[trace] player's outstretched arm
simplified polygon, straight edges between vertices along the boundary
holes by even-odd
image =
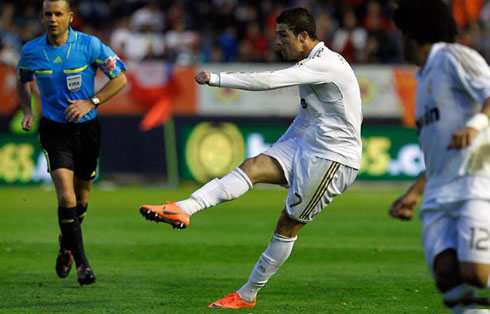
[[[463,128],[453,133],[451,137],[451,141],[448,149],[463,149],[469,146],[472,142],[475,137],[484,129],[489,127],[490,123],[490,96],[484,101],[482,111],[471,118]]]
[[[195,77],[196,82],[201,85],[206,84],[217,87],[229,88],[252,91],[262,91],[299,85],[320,84],[330,82],[334,75],[332,71],[329,71],[328,67],[324,66],[317,61],[308,60],[308,62],[298,64],[282,70],[257,72],[222,72],[218,73],[202,72],[198,73]]]
[[[24,83],[17,79],[16,88],[17,94],[19,99],[24,116],[21,122],[21,126],[24,131],[28,131],[32,128],[32,124],[34,119],[34,116],[32,112],[31,99],[31,95],[30,82]]]
[[[413,217],[413,213],[418,203],[422,196],[426,181],[425,172],[417,179],[407,191],[406,193],[401,196],[401,197],[394,201],[389,210],[390,216],[403,220],[409,220]]]

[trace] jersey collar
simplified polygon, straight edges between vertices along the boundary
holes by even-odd
[[[322,41],[320,42],[314,46],[312,50],[310,52],[308,56],[308,58],[310,58],[315,55],[316,52],[320,49],[325,46],[323,42]]]
[[[67,40],[62,46],[66,44],[70,44],[76,42],[78,38],[78,36],[77,32],[72,29],[70,25],[69,30],[69,32]],[[42,42],[45,46],[51,47],[48,42],[48,37],[46,32],[41,38]]]
[[[432,46],[430,51],[423,69],[421,68],[420,67],[416,74],[416,78],[417,80],[421,79],[424,75],[424,73],[428,73],[429,69],[433,66],[435,57],[441,49],[445,47],[446,44],[442,42],[438,43],[434,43]]]

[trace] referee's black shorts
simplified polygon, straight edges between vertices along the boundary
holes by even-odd
[[[59,123],[42,117],[39,129],[40,143],[46,157],[48,166],[48,172],[61,168],[65,168],[74,171],[74,175],[80,179],[85,180],[90,180],[95,178],[98,158],[100,153],[101,135],[101,131],[97,118],[91,120],[83,123]]]

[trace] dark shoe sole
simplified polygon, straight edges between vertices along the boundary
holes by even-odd
[[[169,224],[174,228],[180,230],[185,229],[186,227],[184,223],[182,221],[178,220],[167,219],[162,217],[156,213],[150,210],[143,207],[140,207],[139,211],[144,218],[150,221],[157,222],[163,222]]]
[[[95,283],[96,279],[94,272],[92,271],[90,267],[87,268],[83,270],[83,275],[80,275],[80,273],[78,270],[78,283],[81,285],[79,286],[88,285]]]
[[[70,251],[66,250],[64,251],[59,253],[56,260],[56,267],[55,265],[56,272],[59,278],[66,278],[69,274],[71,270],[73,262],[73,257]]]

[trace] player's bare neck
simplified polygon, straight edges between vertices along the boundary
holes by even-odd
[[[425,45],[421,45],[418,51],[417,56],[417,65],[419,65],[423,71],[423,67],[424,68],[432,48],[432,44],[423,44]]]
[[[309,40],[304,43],[304,47],[303,51],[304,51],[302,58],[303,57],[302,59],[307,58],[313,49],[319,42],[318,40]]]
[[[68,38],[68,31],[66,31],[66,32],[57,36],[49,35],[48,33],[48,43],[50,46],[57,47],[61,46],[67,42]]]

